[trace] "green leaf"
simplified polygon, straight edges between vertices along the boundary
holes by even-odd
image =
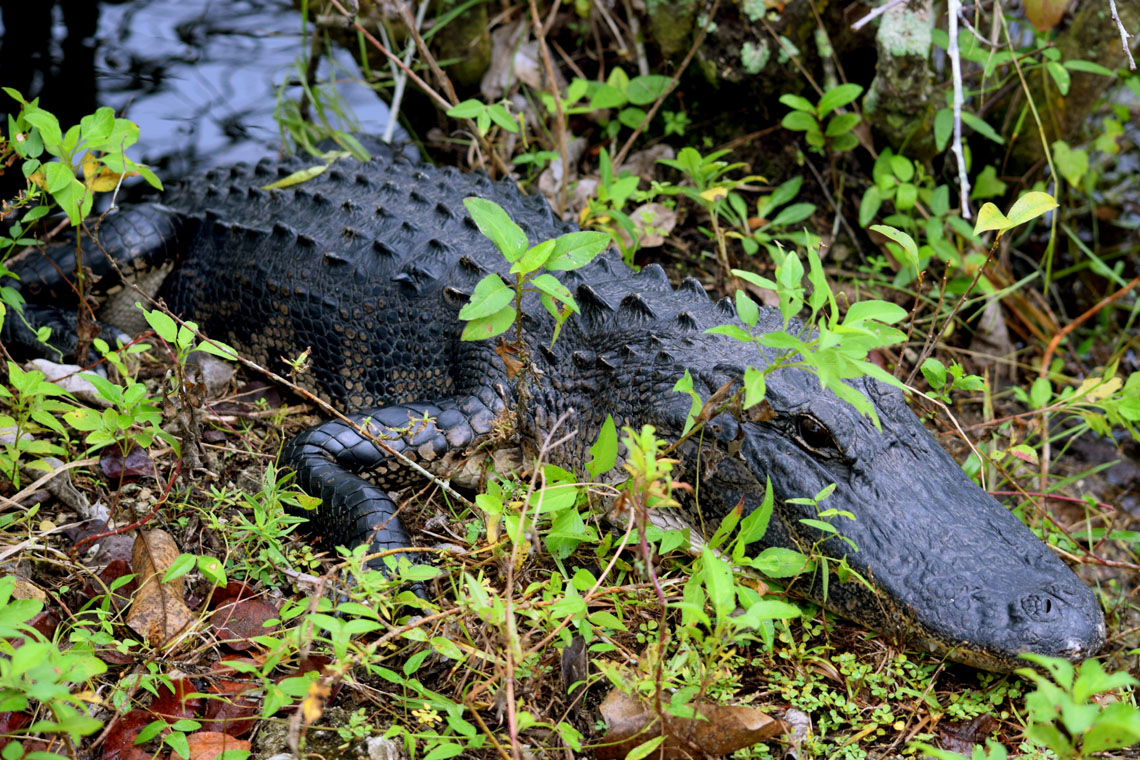
[[[769,224],[773,227],[785,227],[789,225],[795,224],[809,217],[816,209],[815,204],[809,203],[797,203],[788,206],[781,210]]]
[[[1079,187],[1082,178],[1089,169],[1089,156],[1087,151],[1083,149],[1071,149],[1067,142],[1059,140],[1053,143],[1053,158],[1058,170],[1068,183],[1074,187]]]
[[[519,130],[518,122],[512,117],[507,109],[501,104],[496,104],[488,107],[488,113],[493,122],[506,131],[512,133],[517,133]]]
[[[1062,96],[1068,95],[1071,83],[1071,78],[1067,68],[1056,62],[1051,61],[1046,63],[1046,69],[1054,80],[1057,85],[1059,91]]]
[[[763,400],[766,394],[766,385],[765,374],[750,365],[746,367],[743,380],[744,396],[744,408],[748,409]]]
[[[628,102],[626,95],[621,89],[608,84],[603,84],[591,83],[591,98],[589,104],[590,110],[597,110],[613,108],[619,108]]]
[[[469,99],[459,103],[446,111],[446,115],[455,118],[473,118],[484,111],[486,107],[482,102],[476,99]]]
[[[175,343],[178,331],[178,327],[174,320],[167,314],[158,310],[148,311],[144,309],[143,313],[146,321],[160,338],[170,343]],[[136,302],[136,307],[142,309],[141,303]]]
[[[987,165],[982,171],[976,179],[974,187],[970,195],[971,200],[979,200],[1004,195],[1007,189],[1007,184],[1003,181],[997,178],[996,171],[992,165]]]
[[[872,225],[869,229],[878,232],[901,246],[906,255],[905,262],[911,265],[917,274],[918,269],[918,251],[916,243],[910,235],[893,227],[885,225]]]
[[[792,94],[784,94],[779,99],[780,103],[794,110],[810,114],[814,117],[817,114],[816,107],[808,100],[800,96]],[[813,117],[812,121],[815,122]]]
[[[825,131],[825,135],[829,137],[836,137],[848,133],[860,122],[861,118],[859,114],[853,113],[845,113],[837,115],[830,120]]]
[[[630,103],[640,106],[651,104],[659,98],[666,94],[672,81],[670,77],[652,74],[633,77],[624,91]]]
[[[769,217],[769,212],[793,199],[799,192],[803,180],[802,176],[797,176],[784,182],[769,195],[758,203],[757,210],[757,216],[764,218]]]
[[[910,182],[913,178],[915,172],[913,163],[905,157],[900,155],[893,155],[889,157],[888,162],[892,172],[899,182]]]
[[[545,268],[552,271],[567,271],[579,268],[587,264],[608,247],[611,238],[606,233],[594,231],[579,231],[565,234],[555,239],[554,249],[545,264]]]
[[[435,636],[430,639],[430,645],[435,651],[444,657],[459,662],[465,662],[466,656],[462,650],[451,640],[442,636]]]
[[[743,323],[750,328],[754,328],[758,322],[759,314],[759,309],[755,302],[745,293],[739,289],[735,292],[735,303],[738,315]]]
[[[596,480],[600,475],[613,469],[616,463],[618,449],[616,428],[611,416],[607,415],[606,419],[602,426],[597,440],[590,448],[591,460],[586,463],[586,469],[591,478]]]
[[[986,231],[993,230],[1004,231],[1013,226],[1008,218],[1007,219],[993,203],[986,202],[979,210],[973,233],[976,235]]]
[[[1031,409],[1036,410],[1041,409],[1047,406],[1052,396],[1052,391],[1050,381],[1045,377],[1037,377],[1031,387],[1029,398]]]
[[[772,546],[760,551],[759,555],[751,564],[756,570],[765,574],[769,578],[790,578],[805,571],[811,560],[799,551],[778,546]]]
[[[896,209],[901,212],[911,210],[916,204],[918,191],[916,186],[909,182],[901,182],[897,189],[895,201]]]
[[[735,609],[735,591],[733,583],[732,570],[728,562],[717,556],[707,545],[702,549],[701,564],[704,571],[705,585],[718,620],[725,620]]]
[[[618,113],[618,121],[623,125],[631,129],[636,129],[644,122],[647,114],[643,109],[631,106],[621,109]]]
[[[1024,193],[1013,205],[1007,215],[1011,227],[1020,225],[1030,221],[1058,207],[1058,204],[1052,196],[1047,193],[1036,191]]]
[[[940,153],[945,150],[948,145],[953,133],[953,109],[945,108],[940,110],[935,114],[934,123],[934,131],[936,150]]]
[[[578,313],[578,308],[568,288],[556,279],[554,276],[547,273],[542,273],[529,282],[536,288],[563,303],[570,308],[573,312]]]
[[[784,116],[780,124],[786,129],[793,131],[818,131],[819,127],[815,117],[807,113],[800,111],[792,111]]]
[[[1102,65],[1093,62],[1082,60],[1068,60],[1063,63],[1065,68],[1074,71],[1099,75],[1109,77],[1116,77],[1116,72]]]
[[[38,108],[25,110],[24,120],[38,129],[45,147],[58,149],[62,142],[62,132],[57,118],[48,111]],[[56,151],[52,155],[59,155]]]
[[[537,244],[527,250],[511,267],[509,271],[510,274],[528,274],[541,268],[551,255],[555,247],[555,243],[552,239]]]
[[[946,383],[946,375],[947,371],[945,365],[938,359],[930,357],[923,364],[921,368],[922,373],[932,388],[936,390],[943,388]]]
[[[506,212],[497,204],[491,201],[475,197],[468,197],[463,200],[467,210],[484,236],[491,240],[507,261],[513,264],[529,249],[529,243],[523,230],[510,219]]]
[[[852,102],[862,93],[863,89],[860,85],[850,83],[833,87],[824,93],[819,102],[817,112],[821,120],[831,112]]]
[[[166,572],[162,580],[163,584],[169,582],[183,576],[196,567],[198,559],[196,555],[183,553],[179,555]]]
[[[963,110],[961,113],[962,122],[970,127],[983,136],[1000,145],[1004,144],[1004,140],[986,121],[967,111]]]
[[[513,306],[508,306],[495,313],[469,321],[461,334],[461,340],[468,341],[482,340],[492,338],[506,332],[514,323],[516,316],[516,312]]]
[[[883,199],[882,193],[876,185],[872,185],[867,188],[861,200],[859,211],[859,222],[860,226],[865,228],[877,215],[882,203]]]
[[[660,745],[665,741],[666,736],[656,736],[639,745],[626,754],[626,760],[643,760],[648,757],[657,750]]]
[[[459,319],[469,321],[489,316],[497,313],[514,300],[515,296],[515,291],[504,283],[498,274],[492,273],[487,275],[477,284],[469,302],[459,312]]]

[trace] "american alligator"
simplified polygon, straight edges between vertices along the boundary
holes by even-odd
[[[607,414],[620,426],[650,423],[667,439],[681,434],[691,399],[671,389],[686,369],[703,398],[740,377],[746,365],[766,366],[773,358],[756,347],[704,331],[737,318],[730,301],[712,302],[699,282],[689,277],[675,289],[657,264],[632,272],[612,250],[581,270],[560,274],[581,307],[551,348],[553,322],[536,300],[523,301],[523,343],[532,363],[528,402],[521,406],[494,341],[460,342],[457,314],[480,277],[507,267],[464,210],[465,196],[488,198],[504,207],[533,243],[577,228],[556,218],[544,200],[522,194],[513,184],[382,155],[367,164],[337,164],[307,182],[285,189],[261,189],[304,166],[294,159],[217,169],[167,190],[162,201],[125,206],[104,220],[100,242],[132,271],[174,263],[160,291],[171,308],[266,366],[284,370],[283,359],[311,346],[312,388],[431,471],[446,475],[477,445],[497,434],[500,420],[514,413],[513,430],[533,448],[565,412],[578,435],[552,453],[554,462],[579,472]],[[781,369],[767,379],[767,418],[756,420],[721,414],[681,449],[680,477],[697,483],[702,520],[712,525],[742,502],[746,513],[760,505],[769,478],[778,504],[763,545],[811,547],[845,559],[873,585],[831,582],[827,599],[809,578],[792,589],[868,627],[908,638],[974,666],[1001,670],[1018,665],[1017,653],[1034,652],[1076,660],[1094,654],[1106,638],[1103,616],[1091,591],[1010,512],[974,484],[920,423],[897,390],[869,378],[851,382],[875,404],[881,431],[801,369]],[[416,475],[342,421],[333,420],[304,431],[286,446],[282,460],[297,471],[301,486],[324,500],[313,522],[316,534],[332,544],[356,545],[370,540],[374,552],[411,545],[387,490],[406,485]],[[64,324],[69,288],[58,275],[74,266],[71,248],[17,266],[33,324]],[[814,508],[787,500],[815,494],[832,482],[838,486],[824,504],[856,515],[836,525],[857,550],[800,522],[816,515]],[[104,292],[118,281],[98,250],[85,243],[87,261]],[[767,333],[784,327],[776,310],[765,310],[756,329]],[[7,340],[20,339],[10,317]],[[409,420],[430,420],[409,430]]]

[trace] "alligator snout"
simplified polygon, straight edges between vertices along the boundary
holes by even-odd
[[[1085,586],[1076,581],[1074,588],[1057,582],[1041,589],[1029,590],[1015,596],[1009,607],[1011,639],[1023,641],[1023,651],[1049,655],[1075,661],[1091,656],[1104,644],[1106,631],[1103,617],[1095,599]]]

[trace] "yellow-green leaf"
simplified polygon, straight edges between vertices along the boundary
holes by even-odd
[[[1013,205],[1008,212],[1008,219],[1011,226],[1021,225],[1038,217],[1058,207],[1058,204],[1052,196],[1047,193],[1036,191],[1023,194]]]
[[[327,165],[321,164],[296,171],[281,179],[272,183],[262,186],[264,190],[286,188],[309,180],[323,173],[328,168]]]
[[[996,230],[1003,231],[1013,226],[1009,219],[992,203],[987,202],[979,209],[977,220],[973,231],[975,235],[991,230]]]

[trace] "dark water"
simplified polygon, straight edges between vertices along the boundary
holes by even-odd
[[[65,129],[98,106],[109,106],[140,125],[141,139],[130,155],[156,167],[162,177],[179,176],[203,167],[255,159],[279,153],[282,142],[273,114],[279,86],[298,78],[297,60],[305,50],[300,15],[287,0],[141,0],[117,3],[85,0],[1,0],[0,5],[0,84],[17,88],[27,96],[42,95],[41,104],[58,115]],[[388,115],[387,107],[369,88],[352,80],[358,71],[350,55],[337,53],[339,91],[366,133],[380,135]],[[0,93],[0,114],[12,109],[14,102]],[[286,86],[285,97],[296,99],[301,95],[299,86]],[[322,75],[330,68],[323,62]]]

